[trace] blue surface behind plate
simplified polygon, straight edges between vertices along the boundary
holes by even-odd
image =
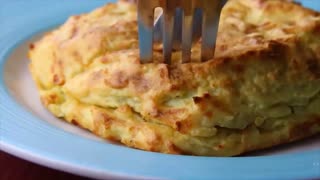
[[[103,178],[109,175],[137,177],[153,177],[171,179],[220,179],[236,177],[238,179],[256,178],[275,179],[295,179],[320,177],[320,150],[276,156],[219,158],[208,157],[178,156],[147,152],[90,140],[64,131],[50,125],[34,116],[16,102],[9,94],[4,82],[2,70],[7,57],[15,47],[33,35],[63,22],[70,15],[89,11],[109,1],[95,0],[28,0],[0,1],[0,125],[1,149],[48,166],[67,171],[98,178]],[[320,11],[320,0],[304,0],[304,4]]]

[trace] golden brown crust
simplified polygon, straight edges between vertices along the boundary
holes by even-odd
[[[89,130],[102,137],[119,141],[125,145],[145,150],[169,153],[226,156],[235,155],[252,150],[264,148],[302,138],[319,132],[320,100],[320,13],[302,7],[295,3],[278,0],[230,0],[222,12],[219,30],[215,58],[199,64],[198,60],[200,43],[195,44],[192,50],[194,63],[180,64],[180,52],[173,53],[173,65],[162,64],[161,45],[154,46],[154,58],[159,63],[139,64],[138,41],[135,5],[122,1],[102,7],[88,14],[71,17],[63,26],[44,36],[42,40],[30,45],[30,69],[39,89],[43,104],[55,115]],[[297,133],[299,127],[304,129],[304,134]]]

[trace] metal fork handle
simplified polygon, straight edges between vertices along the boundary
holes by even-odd
[[[181,7],[181,2],[172,0],[168,3],[167,1],[144,1],[140,0],[138,3],[138,21],[139,31],[140,53],[141,63],[147,63],[152,61],[152,47],[153,41],[158,42],[163,42],[163,52],[166,63],[170,65],[172,49],[182,49],[182,62],[190,62],[191,53],[191,49],[193,41],[198,40],[202,33],[201,60],[204,61],[212,58],[214,54],[214,50],[221,10],[227,0],[221,0],[217,3],[214,3],[215,7],[211,7],[212,3],[212,0],[187,0],[189,3],[182,3]],[[155,7],[163,7],[163,13],[153,24],[153,11]]]

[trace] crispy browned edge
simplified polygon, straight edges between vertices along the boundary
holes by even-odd
[[[264,146],[260,146],[261,144],[257,146],[247,145],[244,146],[247,148],[242,149],[242,151],[237,154],[233,154],[232,156],[237,156],[246,153],[246,154],[254,151],[266,149],[271,148],[278,145],[288,144],[302,139],[316,135],[318,133],[317,131],[313,131],[312,128],[316,126],[320,126],[320,116],[316,115],[312,116],[309,116],[307,120],[301,123],[296,124],[290,128],[289,129],[289,138],[285,138],[273,139],[275,141],[268,141],[270,142],[262,145]],[[188,155],[196,155],[192,153],[181,149],[172,143],[169,147],[167,153],[173,154]],[[77,122],[77,120],[73,119],[70,123],[83,129],[93,133],[98,136],[100,137],[100,134],[95,130],[91,131]],[[103,125],[106,126],[110,126],[111,122],[113,121],[117,121],[117,119],[112,118],[108,116],[104,116],[105,119],[103,119],[104,123]],[[105,138],[113,143],[115,143],[119,145],[123,145],[125,144],[115,137],[110,136]],[[155,152],[161,152],[161,150],[157,149],[152,149],[157,146],[155,146],[150,149],[141,149],[141,147],[130,146],[126,144],[127,146],[141,150],[143,150]],[[243,132],[247,131],[249,129],[244,129]],[[95,129],[99,129],[99,127],[95,127]],[[97,125],[100,126],[103,124]]]

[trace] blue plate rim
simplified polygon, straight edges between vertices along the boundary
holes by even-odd
[[[9,92],[4,82],[4,77],[3,70],[7,59],[11,52],[19,45],[34,35],[44,31],[63,22],[68,15],[89,10],[105,3],[98,0],[82,0],[78,2],[77,11],[74,11],[74,7],[73,2],[64,2],[63,6],[52,0],[48,0],[44,5],[52,5],[51,8],[45,7],[40,11],[35,11],[24,16],[24,18],[16,19],[15,23],[5,22],[7,27],[12,27],[13,31],[0,30],[0,124],[0,149],[7,152],[34,162],[57,169],[95,178],[103,178],[109,176],[117,178],[125,177],[138,178],[193,179],[198,178],[209,179],[213,178],[217,179],[237,177],[238,179],[257,178],[263,178],[267,179],[274,178],[288,179],[305,178],[315,178],[320,177],[320,150],[316,150],[290,154],[258,157],[236,157],[228,158],[183,156],[162,154],[142,151],[89,140],[64,131],[51,125],[35,116],[19,104]],[[40,0],[33,0],[23,6],[30,6],[41,3]],[[44,129],[47,133],[37,132]],[[13,13],[16,11],[6,11],[6,13]],[[72,153],[75,149],[79,153]],[[43,14],[49,11],[52,13]],[[37,126],[37,130],[32,128]]]

